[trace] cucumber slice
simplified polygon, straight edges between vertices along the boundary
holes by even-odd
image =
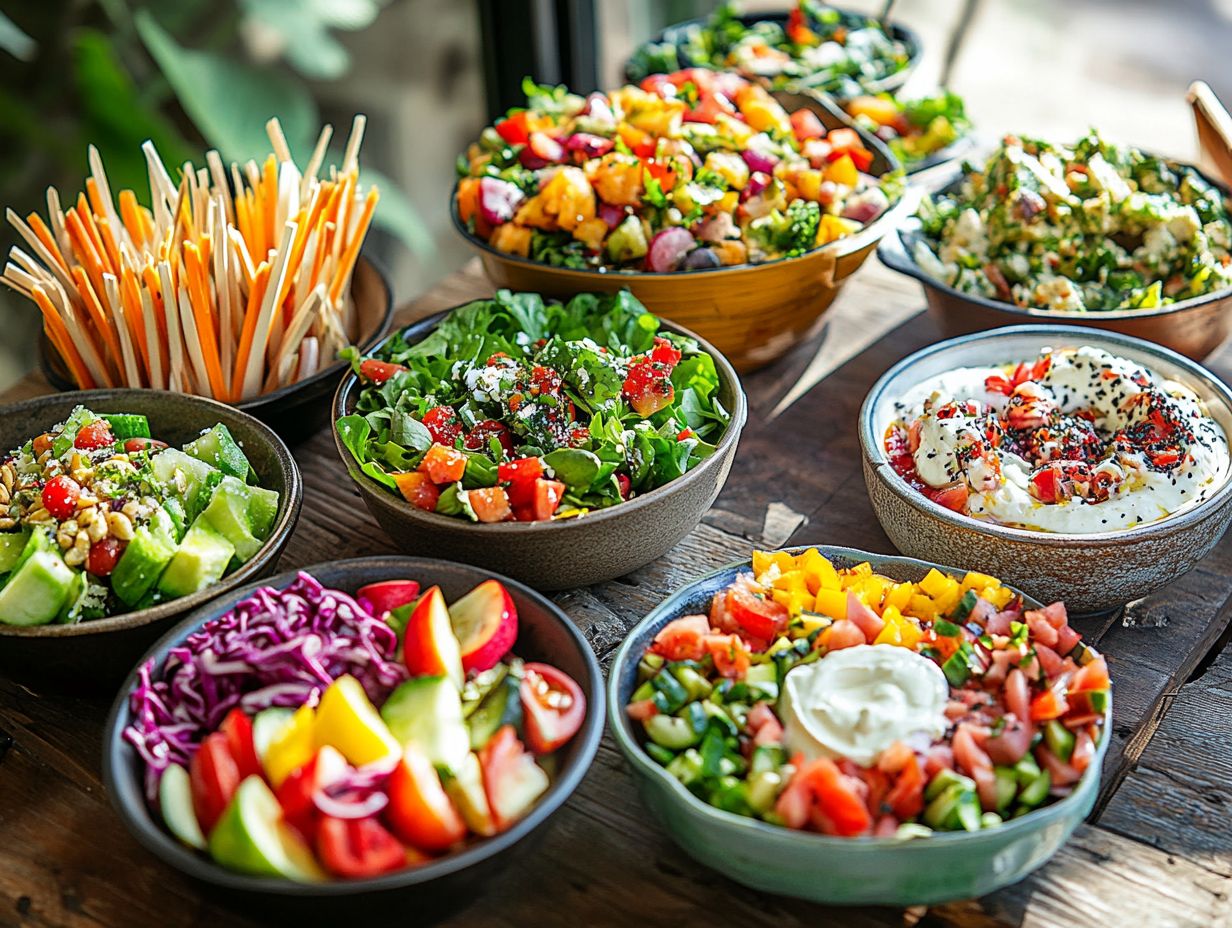
[[[184,453],[222,471],[223,473],[241,480],[246,480],[250,469],[249,461],[225,425],[219,423],[195,440],[184,446]]]
[[[172,834],[184,843],[194,848],[204,850],[207,845],[195,813],[192,801],[190,779],[188,772],[181,764],[171,764],[164,772],[159,783],[159,806],[165,823]]]
[[[13,570],[25,549],[30,537],[30,531],[26,529],[18,532],[12,532],[0,534],[0,574],[7,573]]]
[[[36,550],[29,554],[9,578],[0,594],[0,621],[12,625],[28,626],[48,624],[58,617],[72,590],[76,572],[66,564],[58,551]],[[33,533],[32,538],[40,537],[43,533]]]
[[[403,683],[391,694],[379,712],[395,737],[404,745],[415,744],[437,766],[442,766],[451,771],[459,770],[470,750],[470,737],[463,717],[460,695],[456,686],[447,676],[419,677]]]
[[[192,526],[164,570],[158,582],[158,589],[169,597],[175,598],[192,594],[209,586],[221,579],[235,554],[234,545],[199,518]]]
[[[260,711],[253,719],[253,738],[254,746],[258,759],[263,763],[267,752],[270,746],[279,735],[283,732],[294,716],[294,710],[282,707],[273,707]]]
[[[130,438],[152,438],[147,418],[143,415],[133,414],[102,414],[102,418],[108,422],[112,433],[117,443],[122,442]]]
[[[283,820],[281,808],[276,797],[260,776],[252,775],[244,780],[209,837],[208,849],[215,861],[228,868],[252,874],[282,877],[301,882],[318,882],[325,877],[310,848],[297,833]]]
[[[467,719],[467,724],[469,731],[469,743],[472,750],[477,751],[483,748],[502,725],[509,724],[520,726],[522,722],[522,705],[520,695],[521,679],[507,673],[501,680],[484,698]]]

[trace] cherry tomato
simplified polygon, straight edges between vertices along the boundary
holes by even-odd
[[[467,835],[467,827],[445,791],[437,773],[428,757],[413,745],[408,747],[390,777],[388,786],[389,800],[386,815],[396,834],[415,847],[427,851],[444,851]]]
[[[360,376],[373,384],[382,384],[398,373],[408,369],[404,366],[375,359],[364,359],[360,365]]]
[[[524,144],[529,140],[528,113],[525,109],[511,114],[507,118],[496,123],[494,129],[503,140],[512,145],[519,144]]]
[[[623,385],[623,395],[631,407],[641,416],[648,417],[671,403],[674,398],[674,390],[671,383],[668,369],[663,365],[650,361],[642,361],[631,366]]]
[[[310,840],[316,835],[318,822],[323,816],[317,809],[313,797],[318,791],[337,782],[347,775],[350,766],[336,749],[327,745],[318,750],[312,759],[288,775],[277,788],[276,796],[282,809],[284,818],[304,836]]]
[[[534,481],[534,514],[536,522],[551,519],[559,507],[564,495],[566,487],[563,482],[541,478]]]
[[[428,410],[423,416],[422,423],[427,427],[435,442],[451,447],[455,445],[457,438],[463,433],[462,425],[454,409],[450,406],[439,406]]]
[[[209,735],[203,740],[190,764],[190,781],[194,810],[203,832],[208,835],[223,813],[241,782],[238,765],[229,748],[226,735],[221,732],[216,732]]]
[[[226,736],[228,747],[237,765],[241,781],[251,775],[262,775],[262,768],[258,759],[253,738],[252,720],[238,707],[231,710],[220,725],[219,730]]]
[[[318,827],[316,846],[321,861],[330,872],[343,878],[361,878],[375,876],[404,868],[408,863],[407,853],[402,844],[383,826],[375,819],[341,819],[333,817],[323,817]]]
[[[90,545],[86,563],[86,568],[89,573],[98,577],[106,577],[112,573],[127,544],[113,537],[105,537]]]
[[[420,584],[412,580],[387,580],[365,585],[356,592],[356,600],[362,605],[367,605],[371,614],[378,617],[395,608],[416,601],[420,591]]]
[[[167,448],[169,444],[152,438],[134,437],[126,440],[123,444],[123,450],[127,453],[137,453],[142,452],[153,453]]]
[[[488,451],[491,438],[496,438],[507,454],[512,454],[514,446],[509,429],[502,423],[491,419],[480,422],[465,435],[464,446],[467,450],[476,451]]]
[[[97,419],[80,428],[74,441],[74,448],[87,451],[94,450],[115,444],[115,440],[109,423],[104,419]]]
[[[580,728],[586,714],[586,699],[579,685],[565,673],[550,665],[539,663],[526,663],[520,693],[524,714],[524,725],[527,745],[535,754],[548,754],[554,752],[570,740]]]
[[[56,519],[62,521],[72,518],[76,511],[76,505],[81,493],[81,486],[74,480],[64,474],[50,479],[43,488],[41,495],[42,506]]]
[[[925,495],[940,505],[957,512],[965,511],[969,495],[969,489],[965,482],[959,481],[939,488],[931,488],[925,491]]]

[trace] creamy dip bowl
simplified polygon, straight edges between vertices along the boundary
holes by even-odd
[[[1213,373],[1165,348],[1126,336],[1076,326],[1014,326],[939,343],[899,361],[873,386],[862,408],[859,427],[866,482],[874,509],[887,535],[906,554],[994,572],[1042,600],[1064,599],[1075,612],[1102,611],[1146,595],[1191,569],[1221,537],[1232,517],[1227,434],[1232,433],[1232,393]],[[1014,389],[1016,364],[1041,362],[1048,348],[1052,359],[1031,377],[1036,386]],[[1040,434],[1032,426],[1043,426],[1054,406],[1063,414],[1061,434]],[[964,401],[975,400],[995,411],[993,416],[974,417]],[[961,401],[958,408],[944,408],[948,399]]]

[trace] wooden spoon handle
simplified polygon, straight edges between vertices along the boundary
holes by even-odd
[[[1189,86],[1187,97],[1193,111],[1202,163],[1215,171],[1225,183],[1232,185],[1232,117],[1209,86],[1204,81],[1196,81]]]

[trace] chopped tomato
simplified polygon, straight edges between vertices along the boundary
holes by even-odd
[[[988,376],[985,380],[985,391],[992,393],[996,393],[1008,396],[1013,392],[1013,387],[1008,378],[1002,375],[996,374]]]
[[[559,481],[540,478],[534,481],[534,516],[537,521],[550,520],[559,507],[567,486]]]
[[[323,817],[318,827],[316,846],[319,857],[326,869],[337,876],[356,879],[375,876],[404,868],[408,862],[405,848],[391,833],[374,818],[346,819]]]
[[[785,31],[790,41],[794,44],[804,46],[812,46],[820,44],[820,36],[808,26],[807,20],[801,7],[797,6],[792,8],[788,16]]]
[[[674,390],[670,377],[670,369],[665,365],[648,360],[644,360],[631,365],[623,385],[623,395],[631,407],[641,416],[648,417],[671,403],[674,398]]]
[[[454,446],[458,437],[462,435],[462,424],[454,409],[450,406],[438,406],[428,410],[423,416],[422,421],[429,431],[434,441],[443,445],[450,447]]]
[[[526,457],[510,461],[501,462],[498,466],[498,480],[503,483],[526,481],[531,481],[543,476],[544,471],[542,460],[538,457]]]
[[[128,543],[109,536],[101,539],[91,544],[89,550],[86,563],[86,569],[90,574],[100,577],[110,576]]]
[[[1051,688],[1041,693],[1032,699],[1030,707],[1030,717],[1032,721],[1042,721],[1059,718],[1066,713],[1069,707],[1064,692]]]
[[[194,812],[203,833],[207,836],[222,815],[241,782],[238,764],[231,754],[226,734],[215,732],[205,737],[191,761],[189,770]]]
[[[389,804],[386,811],[386,817],[398,836],[415,847],[427,851],[445,851],[467,835],[467,827],[442,786],[440,779],[429,758],[416,746],[408,745],[389,779]]]
[[[536,754],[550,754],[572,739],[581,726],[586,714],[586,700],[580,686],[564,672],[550,665],[532,662],[524,665],[524,676],[521,684],[520,693],[524,716],[524,729],[527,746]]]
[[[309,761],[290,773],[278,787],[276,793],[284,818],[310,841],[316,833],[317,823],[321,816],[314,803],[314,796],[318,791],[342,779],[348,773],[349,765],[341,754],[331,746],[323,746]]]
[[[77,450],[95,450],[115,444],[115,440],[109,423],[104,419],[96,419],[81,428],[76,435],[73,445]]]
[[[510,114],[507,118],[496,123],[494,127],[496,131],[504,141],[511,145],[526,144],[529,138],[528,113],[525,109]]]
[[[404,499],[416,507],[429,512],[435,511],[440,495],[440,491],[427,474],[419,472],[406,472],[391,475]]]
[[[843,127],[832,130],[826,137],[831,146],[833,155],[832,160],[839,154],[846,153],[853,149],[863,149],[863,144],[858,133],[855,129]]]
[[[479,756],[485,790],[497,829],[504,832],[525,815],[550,784],[547,775],[536,763],[532,755],[526,752],[512,725],[503,725],[489,740],[479,752]]]
[[[507,520],[513,515],[508,497],[504,488],[496,487],[488,487],[469,491],[468,498],[478,520],[484,523],[494,523]]]
[[[1073,678],[1068,690],[1072,692],[1102,690],[1106,690],[1110,688],[1111,683],[1106,661],[1103,656],[1099,656],[1080,668]]]
[[[969,489],[965,481],[956,481],[942,487],[925,489],[925,494],[934,502],[948,509],[958,512],[965,512],[969,496]]]
[[[885,802],[900,820],[910,819],[920,814],[924,806],[923,794],[925,783],[924,775],[918,760],[913,753],[899,771],[894,784],[885,797]]]
[[[137,437],[127,439],[123,443],[123,448],[126,453],[133,454],[142,452],[153,453],[167,448],[168,444],[153,438]]]
[[[833,651],[866,644],[867,640],[864,633],[855,622],[846,619],[842,619],[833,623],[822,635],[820,640],[828,651]]]
[[[466,469],[468,458],[463,452],[435,442],[428,450],[419,466],[419,471],[427,473],[434,484],[448,484],[461,480]]]
[[[650,647],[651,651],[664,657],[669,660],[700,660],[707,651],[702,641],[710,632],[710,622],[705,616],[695,615],[673,620],[663,627],[656,635]]]
[[[737,634],[708,634],[701,640],[705,649],[713,658],[716,670],[723,676],[739,679],[747,672],[750,665],[750,653],[744,640]]]
[[[41,494],[41,504],[56,519],[62,521],[72,518],[76,511],[76,505],[81,493],[81,487],[77,482],[67,475],[59,475],[48,481],[43,488]]]
[[[652,699],[643,700],[629,703],[626,707],[626,713],[632,720],[643,721],[658,714],[658,708]]]
[[[637,128],[626,122],[621,122],[617,128],[617,133],[628,148],[639,158],[648,158],[654,155],[657,144],[656,140],[652,135]]]
[[[829,758],[819,758],[801,765],[796,774],[807,790],[813,803],[811,820],[824,832],[842,836],[855,836],[868,832],[872,826],[872,817],[853,779],[841,773],[837,765]]]
[[[815,113],[808,109],[801,108],[792,112],[790,117],[793,133],[798,141],[815,138],[824,138],[827,132],[824,125]]]
[[[236,763],[241,781],[251,775],[261,775],[262,768],[254,746],[252,720],[237,706],[229,712],[220,725],[219,729],[226,737],[228,748]]]
[[[766,641],[774,640],[786,627],[789,620],[788,610],[775,600],[761,597],[741,586],[733,586],[727,591],[726,613],[742,631],[753,637]]]
[[[1060,483],[1056,469],[1051,466],[1045,466],[1030,477],[1030,491],[1035,498],[1044,503],[1054,503],[1058,500],[1060,493]]]
[[[509,428],[499,421],[488,419],[480,422],[465,435],[464,446],[467,450],[476,451],[490,451],[490,440],[495,438],[506,454],[512,454],[514,447]]]
[[[682,357],[682,352],[678,349],[668,340],[662,337],[656,337],[653,347],[648,356],[652,362],[666,366],[669,370],[679,363]]]
[[[386,382],[397,373],[407,370],[404,366],[371,358],[361,361],[359,375],[368,382],[379,385]]]

